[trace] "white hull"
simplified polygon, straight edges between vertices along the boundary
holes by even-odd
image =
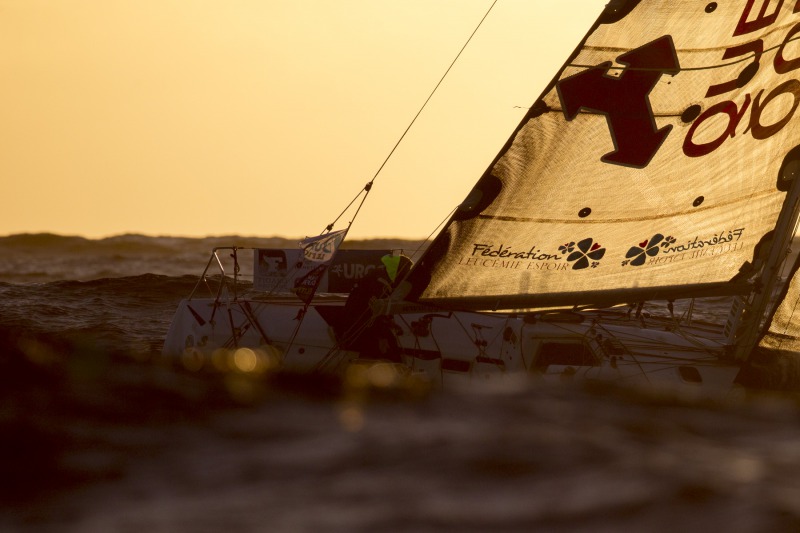
[[[235,354],[237,348],[248,348],[253,353],[267,356],[287,370],[303,372],[342,372],[356,360],[388,360],[403,364],[412,375],[421,377],[444,389],[511,376],[535,375],[549,379],[579,377],[635,384],[679,383],[694,388],[729,389],[732,385],[740,367],[723,359],[725,347],[721,329],[710,325],[682,325],[664,318],[631,318],[623,313],[599,313],[523,316],[440,311],[393,314],[389,323],[375,334],[368,350],[340,348],[330,317],[342,309],[343,300],[320,300],[309,307],[303,320],[298,320],[304,306],[297,301],[239,298],[226,302],[212,298],[183,300],[180,304],[165,341],[164,355],[182,360],[186,366],[196,370],[212,365],[223,349]]]

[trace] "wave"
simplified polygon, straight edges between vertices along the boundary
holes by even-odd
[[[174,277],[151,274],[136,276],[98,279],[87,281],[64,280],[32,284],[0,283],[0,325],[35,334],[45,333],[66,336],[93,337],[93,342],[103,339],[119,346],[147,344],[162,340],[178,302],[189,294],[197,280],[196,276],[184,276]]]

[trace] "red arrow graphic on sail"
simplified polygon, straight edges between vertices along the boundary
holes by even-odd
[[[585,71],[563,79],[556,85],[566,120],[573,120],[582,109],[605,114],[615,149],[600,158],[603,162],[639,168],[645,168],[673,128],[669,125],[657,130],[648,95],[664,73],[674,75],[681,69],[671,36],[666,35],[619,56],[616,61],[626,66],[619,76],[607,76],[611,63],[607,62]]]

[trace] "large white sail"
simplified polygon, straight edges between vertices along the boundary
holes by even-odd
[[[798,157],[800,138],[800,43],[800,3],[780,0],[743,0],[716,2],[689,0],[637,0],[611,3],[568,62],[531,108],[516,131],[412,273],[410,299],[477,309],[501,309],[549,305],[631,302],[643,299],[742,292],[776,223],[788,186],[780,177],[789,160]]]

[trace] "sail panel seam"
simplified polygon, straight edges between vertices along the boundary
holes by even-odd
[[[747,202],[773,194],[774,190],[765,190],[760,193],[751,194],[746,197],[720,203],[706,207],[701,207],[659,215],[643,217],[633,217],[593,220],[592,223],[623,223],[646,220],[654,220],[665,219],[711,209],[729,206],[739,203]],[[479,214],[475,218],[486,220],[494,220],[506,222],[529,223],[579,224],[586,224],[586,220],[562,219],[548,218],[550,219],[527,217],[516,217],[512,216]]]
[[[748,61],[752,62],[755,58],[755,54],[750,54],[733,61],[706,66],[694,67],[679,67],[679,71],[692,71],[711,70],[731,66]],[[619,47],[593,46],[586,45],[583,50],[590,50],[598,52],[606,52],[623,53],[629,51],[629,48]],[[678,50],[683,54],[718,51],[724,50],[728,47],[714,47],[712,48],[703,48],[691,49],[685,48]],[[660,69],[653,68],[626,66],[609,66],[607,70],[654,71],[660,71]],[[763,50],[762,55],[775,51],[789,43],[800,40],[800,36],[789,39],[784,43],[767,48]],[[569,63],[568,67],[591,69],[597,68],[599,65],[592,65],[576,63]],[[765,34],[769,35],[788,28],[797,22],[778,27]]]

